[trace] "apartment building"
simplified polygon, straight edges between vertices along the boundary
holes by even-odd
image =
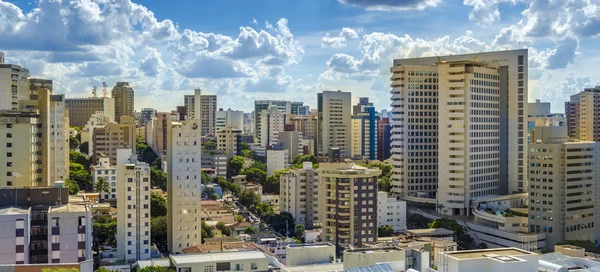
[[[163,112],[158,112],[155,116],[151,123],[148,123],[146,128],[147,134],[147,142],[156,154],[160,155],[164,155],[167,149],[167,134],[168,122],[170,119],[169,113]]]
[[[260,114],[261,123],[260,132],[259,143],[261,147],[265,148],[268,146],[275,146],[278,142],[278,138],[279,132],[284,131],[286,122],[287,115],[277,107],[272,106],[269,108],[261,111]]]
[[[114,100],[115,108],[115,121],[120,124],[121,120],[121,116],[125,116],[134,117],[135,104],[134,103],[135,96],[133,88],[130,86],[129,82],[117,82],[113,88],[111,93]]]
[[[133,117],[129,116],[122,116],[120,124],[112,122],[107,124],[102,128],[98,128],[94,129],[92,139],[93,145],[93,156],[98,158],[104,156],[108,157],[110,159],[110,163],[116,165],[117,157],[117,150],[126,148],[131,149],[135,152],[136,146],[136,135]]]
[[[114,121],[110,119],[111,118],[104,115],[104,112],[100,111],[93,114],[80,132],[81,134],[81,144],[88,142],[88,156],[92,156],[94,149],[93,145],[94,143],[93,138],[94,134],[94,130],[98,128],[103,128],[110,123]]]
[[[39,187],[35,188],[10,188],[0,189],[0,216],[0,226],[4,231],[0,238],[0,243],[3,247],[0,251],[0,264],[34,264],[57,263],[77,263],[92,259],[92,239],[91,206],[80,196],[68,196],[68,188]]]
[[[352,113],[353,115],[357,115],[365,111],[365,107],[373,107],[373,103],[370,103],[368,97],[360,97],[359,99],[359,103],[356,103],[358,104],[352,106]]]
[[[216,113],[216,122],[215,127],[216,131],[224,130],[227,126],[231,126],[238,129],[244,129],[244,115],[243,111],[233,110],[229,109],[225,111],[221,107]]]
[[[289,164],[289,150],[282,149],[284,150],[267,150],[266,154],[267,158],[267,175],[271,175],[276,171],[285,169]]]
[[[379,125],[379,116],[374,107],[370,106],[362,106],[363,111],[351,117],[352,123],[351,152],[352,158],[374,160],[378,159],[378,153],[379,149],[378,147],[379,131],[378,133]]]
[[[113,98],[105,97],[91,97],[87,98],[66,98],[65,102],[66,102],[68,108],[69,116],[70,126],[84,126],[93,114],[99,111],[103,112],[105,116],[109,117],[111,120],[115,120],[115,102]]]
[[[349,245],[360,247],[367,242],[375,242],[377,238],[377,178],[382,172],[378,169],[371,169],[354,164],[338,163],[321,163],[319,169],[320,173],[319,194],[319,214],[322,224],[322,241],[335,244],[339,256],[343,248]]]
[[[346,158],[351,157],[351,93],[338,91],[326,91],[317,94],[318,112],[318,116],[316,136],[315,142],[316,146],[315,151],[318,156],[326,156],[329,148],[335,147],[339,148],[341,157]]]
[[[493,194],[503,194],[526,191],[527,165],[524,160],[527,143],[524,138],[525,121],[528,106],[524,100],[527,95],[527,49],[460,55],[395,60],[392,69],[392,98],[391,147],[393,191],[409,201],[444,205],[449,214],[469,214],[469,198]]]
[[[111,200],[116,201],[117,197],[117,165],[111,165],[108,157],[105,156],[98,158],[98,164],[90,166],[92,177],[92,181],[95,187],[95,185],[101,177],[109,184],[110,188],[110,192],[101,192],[100,197],[107,200]]]
[[[201,165],[203,171],[208,170],[213,172],[215,176],[226,178],[227,176],[227,169],[228,159],[225,155],[218,151],[214,152],[207,151],[203,151],[201,155],[202,156]]]
[[[319,169],[313,169],[311,162],[303,162],[303,169],[292,169],[288,171],[280,176],[280,211],[285,212],[289,212],[295,220],[295,223],[304,225],[306,229],[312,229],[316,226],[320,225],[318,198],[319,193]]]
[[[201,196],[200,192],[201,178],[201,121],[193,118],[182,122],[174,122],[169,120],[167,136],[167,163],[169,168],[167,172],[168,183],[167,184],[169,194],[168,209],[168,239],[169,251],[173,254],[181,254],[183,248],[201,244]]]
[[[599,239],[597,226],[600,220],[598,216],[599,208],[596,200],[599,193],[598,182],[600,175],[597,169],[599,167],[597,159],[600,154],[600,144],[588,141],[581,141],[567,137],[568,127],[535,127],[535,138],[530,145],[529,154],[529,231],[537,233],[546,233],[546,248],[552,249],[556,243],[566,240],[586,240],[595,241]]]
[[[216,135],[216,139],[217,149],[221,150],[228,160],[232,158],[238,154],[238,136],[242,135],[242,131],[243,130],[231,127],[227,127],[223,130],[217,131]]]
[[[287,162],[291,162],[295,156],[300,155],[304,155],[304,142],[302,132],[296,131],[282,131],[278,133],[278,143],[283,146],[283,148],[288,150],[288,157]]]
[[[2,62],[0,62],[0,110],[18,109],[18,101],[29,96],[29,70],[18,65],[8,64],[4,64],[4,55],[2,55]]]
[[[379,122],[378,133],[378,150],[377,154],[380,161],[384,161],[390,158],[391,154],[391,134],[390,117],[381,117]]]
[[[140,122],[139,120],[139,125],[144,126],[153,119],[157,112],[157,110],[153,108],[142,108],[141,113]]]
[[[388,197],[388,193],[380,191],[377,194],[377,202],[378,228],[387,225],[391,226],[397,232],[405,232],[407,228],[406,223],[407,214],[406,211],[406,202],[402,200],[398,197]]]
[[[211,136],[215,135],[216,122],[217,100],[217,95],[203,95],[201,89],[194,89],[194,95],[184,95],[184,104],[187,110],[188,119],[193,118],[198,120],[202,120],[202,136]]]
[[[137,154],[134,154],[131,149],[118,149],[117,164],[118,169],[117,196],[119,200],[117,204],[117,259],[127,261],[136,261],[149,259],[151,255],[150,252],[151,245],[150,236],[150,191],[151,185],[150,168],[148,164],[137,160]]]
[[[570,101],[565,102],[565,111],[568,129],[568,136],[572,138],[579,139],[583,141],[600,141],[600,126],[596,125],[599,123],[600,115],[598,111],[600,108],[600,85],[593,88],[586,88],[581,92],[570,97]]]
[[[261,117],[263,110],[268,110],[273,107],[277,108],[281,113],[288,117],[291,113],[292,106],[290,101],[266,100],[256,100],[254,107],[254,124],[255,142],[262,143],[262,133],[263,121]]]

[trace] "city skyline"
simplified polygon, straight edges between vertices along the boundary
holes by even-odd
[[[181,103],[177,98],[199,86],[207,94],[219,95],[219,107],[252,111],[252,104],[238,101],[271,99],[276,92],[281,100],[302,101],[314,109],[317,92],[341,90],[353,93],[352,104],[356,103],[359,97],[371,97],[376,109],[389,109],[389,68],[393,58],[469,53],[507,49],[529,48],[529,102],[537,99],[552,102],[554,112],[564,112],[562,101],[585,87],[594,87],[600,81],[589,68],[600,58],[598,47],[600,30],[596,3],[581,0],[568,3],[561,1],[546,4],[541,1],[494,1],[483,3],[469,1],[412,1],[408,4],[379,1],[378,7],[359,0],[337,1],[315,1],[311,4],[266,2],[260,4],[236,3],[241,9],[231,10],[226,3],[179,3],[173,6],[145,1],[137,4],[126,1],[99,6],[94,2],[75,5],[63,3],[17,1],[0,3],[0,13],[6,16],[0,26],[0,34],[8,38],[0,40],[0,47],[6,54],[6,62],[22,65],[30,69],[32,76],[53,79],[56,93],[65,93],[66,97],[90,97],[92,86],[107,82],[111,87],[118,81],[128,81],[136,91],[136,109],[155,107],[162,111],[171,110]],[[53,31],[45,31],[52,21],[72,22]],[[455,29],[444,22],[453,14],[452,22],[462,26]],[[423,20],[428,23],[411,28],[413,20]],[[73,12],[59,14],[56,5]],[[181,7],[195,12],[176,12]]]

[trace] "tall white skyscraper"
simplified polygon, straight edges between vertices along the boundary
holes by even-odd
[[[147,163],[137,161],[137,154],[133,154],[132,149],[118,149],[117,152],[117,224],[117,256],[119,260],[133,261],[150,259],[150,249],[151,245],[150,240],[150,189],[151,185],[150,172],[150,168]]]
[[[495,194],[507,194],[526,191],[527,185],[526,141],[527,91],[527,65],[528,53],[526,49],[472,54],[395,60],[392,69],[392,152],[392,192],[403,196],[405,200],[441,205],[445,208],[440,210],[449,214],[470,214],[470,198]]]
[[[167,169],[169,199],[168,204],[168,239],[169,251],[173,254],[181,254],[183,248],[201,244],[201,197],[200,193],[201,177],[201,122],[197,119],[189,119],[181,122],[168,121],[167,132]]]
[[[352,107],[351,102],[351,93],[338,91],[325,91],[318,94],[318,107],[317,136],[315,152],[320,156],[327,156],[329,148],[336,147],[340,149],[340,157],[351,157],[351,111]]]

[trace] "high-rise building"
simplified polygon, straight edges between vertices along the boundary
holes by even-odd
[[[65,100],[68,108],[70,126],[84,126],[88,121],[92,115],[99,111],[103,111],[104,115],[110,118],[110,120],[115,120],[115,102],[113,98],[105,97],[90,97],[88,98],[68,98]]]
[[[169,194],[168,209],[167,213],[168,219],[168,242],[170,254],[181,254],[183,248],[201,244],[201,197],[200,193],[201,177],[201,127],[202,123],[197,119],[189,119],[182,122],[174,122],[169,120],[168,124],[167,141],[167,179],[168,177],[167,187]]]
[[[121,116],[127,116],[134,117],[134,108],[135,110],[134,101],[134,92],[133,88],[129,84],[129,82],[117,82],[112,91],[112,98],[114,99],[115,113],[115,119],[114,119],[117,123],[121,123]]]
[[[319,185],[319,170],[312,168],[312,162],[304,162],[302,169],[292,169],[280,176],[280,212],[289,212],[295,220],[295,223],[304,225],[306,229],[311,229],[320,224],[318,199]]]
[[[277,108],[279,111],[287,117],[291,114],[291,110],[292,106],[290,101],[265,100],[256,100],[254,108],[254,124],[255,142],[261,143],[262,123],[261,115],[264,110],[268,110],[273,107]]]
[[[224,129],[216,132],[217,149],[221,150],[228,160],[232,158],[238,154],[238,137],[242,134],[242,130],[232,127],[227,127]]]
[[[117,165],[110,164],[110,161],[108,157],[105,156],[98,158],[98,164],[91,166],[92,181],[94,186],[96,185],[100,178],[101,178],[109,184],[110,192],[100,192],[100,198],[107,200],[117,201]]]
[[[320,174],[319,193],[319,214],[322,224],[322,240],[336,245],[338,255],[347,246],[361,247],[364,243],[377,241],[377,178],[382,172],[378,169],[371,169],[354,164],[336,163],[321,163],[319,167]]]
[[[318,115],[316,137],[315,141],[316,145],[315,152],[320,156],[326,156],[329,148],[334,147],[339,148],[341,157],[347,158],[351,156],[351,111],[351,93],[338,91],[326,91],[317,94],[318,102]]]
[[[3,235],[0,235],[0,243],[2,247],[2,254],[0,254],[0,264],[35,264],[58,263],[77,263],[92,259],[92,225],[91,220],[92,216],[91,205],[81,196],[69,196],[68,188],[41,187],[37,188],[4,188],[0,190],[0,227],[3,231]]]
[[[202,136],[215,136],[216,121],[217,99],[217,95],[202,95],[202,89],[194,89],[194,95],[184,95],[184,104],[187,110],[188,119],[194,118],[202,121]]]
[[[569,137],[582,140],[583,141],[600,141],[600,124],[600,117],[597,113],[600,109],[600,85],[593,88],[585,88],[584,91],[571,96],[569,101],[565,103],[565,111],[567,122]]]
[[[527,111],[527,49],[471,54],[395,60],[392,69],[392,149],[392,192],[399,194],[407,200],[443,205],[450,214],[469,214],[470,198],[494,194],[505,194],[525,191],[527,187],[525,155],[527,144],[524,134]]]
[[[225,111],[220,108],[216,113],[216,126],[215,124],[216,131],[224,130],[227,126],[231,126],[235,128],[243,130],[244,128],[244,115],[243,111],[238,111],[229,109]]]
[[[272,146],[277,144],[279,132],[285,130],[284,126],[285,126],[287,115],[280,110],[276,107],[272,106],[272,107],[261,111],[259,117],[261,120],[260,130],[259,145],[264,148],[268,146]]]
[[[24,98],[28,99],[29,93],[29,70],[18,65],[8,64],[4,64],[4,56],[1,55],[2,61],[0,64],[0,110],[18,109],[18,101]]]
[[[533,129],[537,126],[566,126],[566,118],[564,114],[560,113],[551,113],[551,106],[550,102],[542,102],[538,99],[533,103],[528,103],[528,143],[531,143],[531,133]]]
[[[302,132],[296,131],[280,131],[278,137],[278,143],[283,145],[283,148],[288,150],[289,154],[288,161],[291,162],[295,156],[300,155],[304,155],[304,144]]]
[[[363,106],[359,113],[351,117],[352,123],[351,154],[353,158],[374,160],[378,159],[379,143],[378,144],[379,136],[379,115],[373,106]]]
[[[118,260],[131,261],[145,260],[150,258],[150,250],[151,246],[150,237],[150,192],[151,184],[150,169],[148,163],[137,161],[137,154],[133,153],[131,149],[119,149],[117,159],[118,176],[117,181],[117,197],[119,200],[117,204],[117,256]]]
[[[117,165],[117,149],[132,149],[135,153],[136,145],[136,138],[135,125],[132,116],[121,116],[121,123],[110,122],[103,127],[94,129],[92,139],[93,145],[93,150],[92,155],[98,158],[105,156],[109,158],[111,164]]]
[[[359,99],[359,103],[355,105],[353,105],[353,110],[352,114],[354,115],[358,115],[360,113],[364,112],[364,108],[369,106],[372,107],[374,103],[370,103],[368,97],[360,97]]]
[[[144,126],[156,115],[157,111],[156,109],[152,108],[143,108],[141,111],[141,117],[139,123],[140,125]]]
[[[379,122],[378,133],[378,160],[383,161],[389,159],[391,155],[391,134],[390,117],[381,117]]]
[[[597,196],[599,192],[599,163],[597,158],[600,154],[600,143],[580,141],[575,139],[569,139],[566,127],[548,126],[544,127],[535,127],[529,153],[529,231],[536,233],[546,233],[546,248],[552,249],[556,243],[566,240],[584,240],[595,241],[599,239],[598,215],[600,208],[597,201]]]
[[[252,113],[244,113],[244,126],[243,130],[244,134],[252,135],[254,138],[254,127],[255,123],[254,118],[255,117],[254,112],[250,112]]]
[[[109,117],[105,116],[103,112],[100,111],[93,114],[80,132],[81,144],[88,142],[88,150],[87,155],[89,156],[93,155],[93,140],[94,130],[98,128],[104,128],[108,123],[114,122]]]

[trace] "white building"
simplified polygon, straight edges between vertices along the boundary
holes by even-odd
[[[18,101],[24,97],[28,100],[29,92],[28,80],[29,76],[29,70],[18,65],[6,64],[2,62],[0,65],[0,110],[18,109]]]
[[[287,150],[267,150],[267,173],[268,175],[272,175],[274,171],[286,169],[285,168],[289,165],[289,151]]]
[[[269,260],[265,254],[257,250],[251,251],[223,252],[213,253],[197,254],[175,255],[170,255],[171,262],[172,264],[178,272],[196,272],[219,271],[269,271]]]
[[[103,178],[110,186],[110,192],[101,192],[101,198],[109,200],[117,200],[117,165],[110,165],[110,159],[107,157],[100,157],[97,165],[92,165],[91,169],[93,180],[94,187],[100,178]]]
[[[137,154],[132,154],[132,149],[119,149],[117,152],[118,179],[117,192],[118,199],[117,206],[117,258],[120,260],[130,261],[145,260],[150,258],[150,249],[151,245],[150,240],[150,189],[151,185],[150,168],[146,162],[137,162]]]
[[[260,146],[265,148],[268,146],[272,146],[277,144],[278,140],[278,136],[279,132],[284,131],[284,127],[286,119],[286,115],[277,107],[273,106],[268,109],[264,110],[260,112],[261,125],[259,142]]]
[[[304,162],[303,169],[292,169],[280,176],[280,211],[290,213],[298,224],[304,225],[306,229],[313,229],[319,222],[318,204],[319,180],[319,170],[312,168],[312,162]]]
[[[525,151],[527,147],[525,136],[527,109],[527,49],[473,54],[395,60],[392,69],[392,160],[392,191],[402,196],[405,200],[444,205],[448,214],[470,215],[470,198],[488,195],[521,192],[527,190]]]
[[[167,128],[167,137],[168,187],[169,196],[168,207],[168,237],[169,251],[173,254],[180,254],[182,248],[201,244],[201,196],[200,192],[201,178],[201,124],[199,120],[195,119],[190,119],[180,123],[169,121]]]
[[[216,113],[216,122],[215,126],[217,131],[224,130],[227,126],[231,126],[238,129],[243,130],[244,128],[244,115],[243,111],[233,110],[229,109],[225,111],[223,109],[219,109]]]
[[[291,113],[292,106],[290,101],[270,100],[257,100],[254,104],[254,116],[253,114],[254,122],[254,127],[253,127],[255,138],[254,143],[261,143],[262,136],[261,134],[263,123],[261,118],[261,114],[263,110],[268,110],[272,107],[277,108],[283,115],[289,116]]]
[[[551,271],[564,271],[562,270],[539,270],[540,266],[539,261],[540,258],[538,254],[526,251],[516,248],[500,248],[496,249],[485,249],[458,251],[441,253],[438,258],[437,269],[438,272],[472,272],[487,271],[494,272],[511,271],[528,272]]]
[[[318,156],[327,156],[329,148],[336,147],[340,149],[340,155],[343,159],[351,156],[351,111],[352,107],[351,102],[351,92],[343,92],[339,91],[325,91],[318,94],[318,115],[316,139],[317,149],[315,152]]]
[[[399,197],[388,197],[387,192],[378,191],[377,195],[377,199],[378,203],[377,207],[378,211],[378,226],[380,227],[385,225],[389,225],[393,227],[394,231],[399,232],[403,232],[407,230],[406,221],[407,216],[406,209],[406,202],[401,200]]]

